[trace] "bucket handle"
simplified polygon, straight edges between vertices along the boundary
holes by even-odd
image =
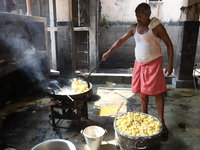
[[[80,132],[83,136],[83,130],[82,130]],[[105,130],[105,133],[109,132],[105,129],[104,130]]]
[[[144,138],[141,138],[137,139],[134,145],[135,148],[139,150],[142,150],[147,148],[147,143],[145,139]],[[144,143],[145,145],[141,147],[137,145],[139,144],[137,143]]]
[[[95,138],[91,138],[92,141],[95,141],[97,139]],[[83,132],[83,130],[82,130],[79,132],[83,135],[84,135]],[[105,132],[106,134],[107,132],[106,128],[105,130],[104,128]]]
[[[83,130],[82,130],[80,132],[83,136]]]

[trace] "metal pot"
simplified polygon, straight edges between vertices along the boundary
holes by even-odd
[[[67,140],[59,139],[50,139],[52,140],[48,140],[41,143],[33,147],[31,150],[76,150],[76,149],[75,145],[71,142]]]
[[[105,60],[103,58],[92,70],[88,75],[82,72],[79,73],[78,78],[87,82],[89,90],[79,94],[71,94],[66,92],[66,94],[59,94],[60,90],[61,92],[63,88],[64,87],[68,89],[68,91],[73,91],[71,87],[71,85],[72,79],[66,80],[68,79],[60,78],[57,81],[55,80],[54,79],[52,83],[51,80],[49,85],[45,90],[45,92],[51,97],[57,100],[59,100],[65,102],[73,102],[75,100],[81,100],[85,98],[86,96],[88,97],[92,95],[92,85],[88,80],[88,78],[91,74],[100,64],[100,63]]]
[[[67,81],[63,83],[63,79],[61,82],[57,81],[59,85],[59,89],[58,86],[57,87],[55,83],[50,83],[48,87],[45,90],[45,91],[47,94],[49,96],[57,100],[59,100],[65,102],[73,102],[73,100],[81,100],[85,98],[86,96],[89,97],[92,95],[92,87],[93,87],[91,83],[89,83],[90,87],[89,85],[89,90],[82,93],[72,93],[73,90],[72,90],[71,86],[70,81]],[[60,88],[64,88],[62,89],[67,89],[68,93],[67,91],[66,94],[62,93],[63,94],[60,94],[61,90]]]
[[[161,131],[158,133],[154,135],[150,136],[132,136],[122,133],[116,126],[116,119],[114,120],[114,124],[115,136],[116,146],[120,148],[120,150],[156,150],[160,148],[161,138]],[[147,114],[144,115],[151,116],[157,120],[160,121],[157,118],[151,115]],[[136,113],[140,113],[142,112],[138,112]],[[143,112],[142,114],[144,114]]]

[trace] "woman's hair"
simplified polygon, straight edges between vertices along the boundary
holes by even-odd
[[[135,13],[142,13],[146,15],[152,14],[151,13],[151,9],[149,5],[150,4],[144,3],[142,3],[138,5],[135,10]]]

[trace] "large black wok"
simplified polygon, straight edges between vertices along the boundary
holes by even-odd
[[[49,86],[45,89],[45,92],[51,97],[57,100],[59,100],[65,102],[72,102],[76,100],[83,100],[86,96],[88,97],[92,95],[92,85],[87,79],[91,74],[104,59],[102,59],[95,67],[87,76],[85,74],[81,73],[80,72],[79,79],[82,80],[83,80],[87,82],[89,90],[86,91],[82,93],[72,93],[73,89],[71,87],[72,79],[67,79],[59,78],[58,80],[54,80],[50,81],[50,82]],[[64,91],[66,92],[63,92]]]
[[[46,89],[45,90],[45,91],[47,94],[49,96],[55,99],[55,100],[59,100],[65,102],[72,102],[76,100],[81,100],[92,95],[92,85],[93,84],[89,83],[90,87],[89,85],[89,90],[86,91],[82,93],[75,93],[71,87],[71,81],[66,79],[61,79],[63,80],[54,80],[50,81],[50,83]]]

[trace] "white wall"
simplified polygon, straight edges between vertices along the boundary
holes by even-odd
[[[159,8],[159,3],[157,7],[158,8],[154,8],[151,10],[155,12],[154,13],[161,21],[162,22],[170,22],[185,21],[185,13],[182,14],[180,8],[183,6],[187,6],[187,0],[164,0],[160,3],[160,7]]]
[[[148,0],[100,0],[101,2],[102,11],[101,14],[106,14],[110,17],[106,19],[108,19],[111,22],[122,22],[120,23],[127,22],[135,22],[136,20],[135,13],[135,9],[139,3],[145,2]],[[185,21],[185,17],[184,13],[182,17],[180,20],[181,13],[180,8],[183,6],[188,6],[188,0],[164,0],[161,2],[149,2],[149,5],[150,3],[152,9],[152,13],[151,17],[155,16],[160,18],[159,19],[163,22],[167,22],[174,21],[172,22],[181,21]]]
[[[143,0],[100,0],[101,2],[102,11],[101,14],[106,14],[110,17],[107,19],[111,22],[130,22],[134,21],[136,19],[135,16],[135,7]],[[143,2],[145,2],[144,0]]]

